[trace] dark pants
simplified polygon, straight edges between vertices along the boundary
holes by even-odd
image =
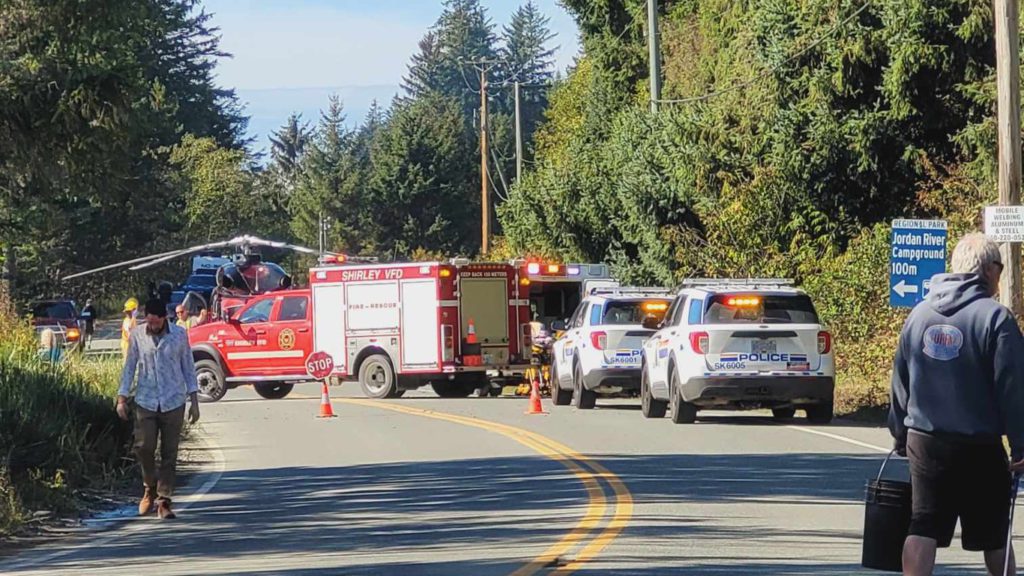
[[[153,412],[136,405],[135,410],[135,453],[142,470],[143,482],[148,493],[169,501],[174,492],[178,450],[184,420],[185,406],[166,412]],[[155,456],[158,438],[160,442],[160,465],[158,471],[155,460]]]

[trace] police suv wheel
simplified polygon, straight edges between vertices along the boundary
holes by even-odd
[[[566,390],[562,389],[559,383],[559,377],[557,373],[557,364],[552,364],[550,375],[551,382],[550,384],[552,403],[558,406],[566,406],[570,404],[572,400],[573,394],[573,390]]]
[[[828,424],[834,419],[834,400],[829,400],[821,404],[806,406],[805,409],[807,416],[808,423],[821,425]]]
[[[792,407],[784,407],[780,408],[773,408],[772,411],[773,418],[778,421],[787,421],[791,419],[795,416],[796,409]]]
[[[596,406],[597,393],[586,388],[584,384],[582,370],[579,364],[576,364],[574,372],[574,387],[572,400],[573,404],[577,409],[584,410],[592,409]]]
[[[397,385],[397,377],[390,360],[385,354],[375,354],[367,358],[361,365],[359,371],[359,379],[360,385],[366,397],[375,399],[396,398],[400,395]]]
[[[650,389],[649,376],[645,367],[642,368],[641,379],[641,409],[642,415],[646,418],[663,418],[667,412],[668,403],[664,401],[654,398]]]
[[[670,389],[671,419],[673,423],[680,424],[690,424],[695,422],[698,410],[696,405],[685,401],[682,396],[680,379],[677,371],[673,367],[672,372]]]
[[[202,402],[215,402],[219,400],[226,394],[227,390],[224,373],[219,364],[213,360],[201,360],[195,363],[198,388],[198,399]]]

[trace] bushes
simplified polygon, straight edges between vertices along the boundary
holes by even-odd
[[[76,506],[75,496],[82,488],[103,488],[123,476],[131,433],[130,426],[117,419],[112,401],[116,391],[119,366],[118,362],[88,363],[74,359],[56,367],[36,359],[36,348],[33,331],[29,327],[0,312],[0,535],[9,534],[23,522],[28,511],[42,508],[62,512],[72,511]]]

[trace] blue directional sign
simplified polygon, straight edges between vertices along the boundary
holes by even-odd
[[[894,307],[912,307],[923,300],[930,288],[931,278],[946,271],[947,222],[940,220],[894,220],[892,226],[890,261],[890,304]]]

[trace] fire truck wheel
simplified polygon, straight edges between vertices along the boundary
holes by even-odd
[[[359,368],[359,381],[365,396],[373,399],[394,398],[399,397],[399,390],[397,386],[397,378],[390,359],[384,354],[375,354],[365,359]]]
[[[436,394],[442,398],[465,398],[471,395],[476,389],[474,386],[459,382],[445,381],[435,381],[430,384]]]
[[[197,383],[198,383],[198,397],[201,402],[215,402],[221,399],[227,393],[227,388],[223,371],[219,364],[213,360],[201,360],[195,363]]]
[[[255,390],[262,398],[272,400],[285,398],[292,390],[294,386],[293,384],[270,383],[259,383],[254,385]]]

